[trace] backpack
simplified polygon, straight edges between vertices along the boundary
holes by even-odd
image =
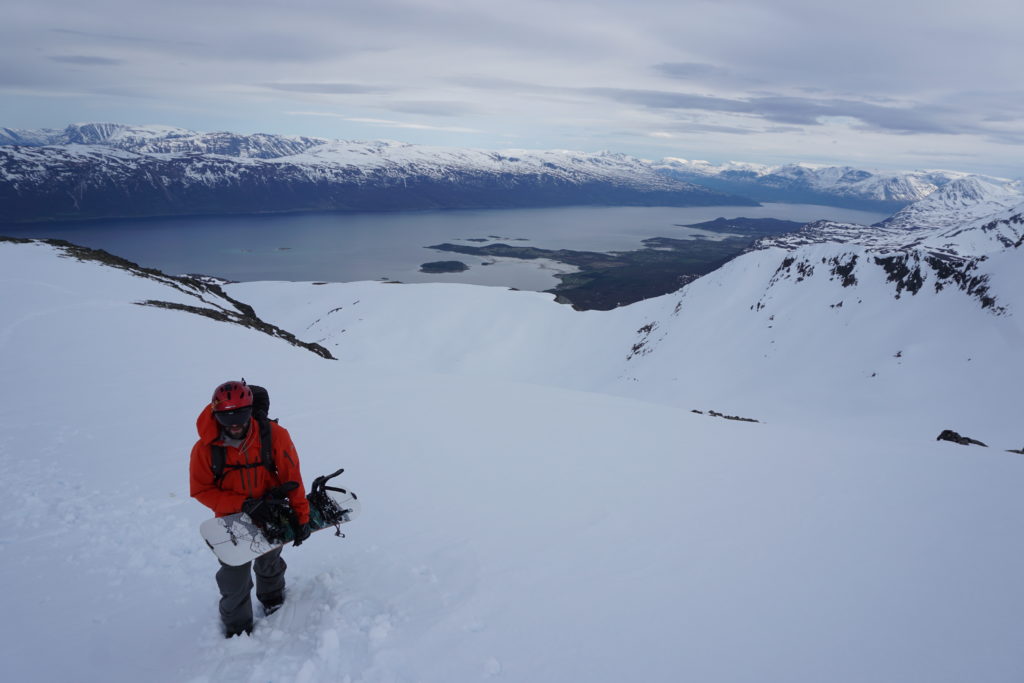
[[[277,423],[276,419],[272,420],[268,417],[269,409],[269,393],[265,388],[254,385],[248,385],[253,395],[253,416],[258,424],[261,443],[260,456],[260,462],[243,465],[226,465],[226,447],[219,445],[211,445],[211,468],[213,472],[215,485],[219,488],[227,470],[240,469],[247,469],[261,466],[266,467],[271,474],[277,476],[277,468],[272,457],[271,429],[270,422]]]

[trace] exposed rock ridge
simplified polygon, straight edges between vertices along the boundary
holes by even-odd
[[[301,341],[291,333],[260,319],[252,307],[229,296],[220,285],[210,279],[199,276],[181,276],[169,275],[158,270],[144,267],[105,251],[78,246],[64,240],[15,238],[0,236],[0,242],[25,243],[44,243],[57,248],[64,257],[97,263],[129,272],[136,276],[156,281],[195,299],[196,304],[155,300],[138,301],[138,305],[149,306],[182,311],[255,329],[296,346],[304,348],[326,359],[334,359],[333,355],[325,348],[319,344]]]

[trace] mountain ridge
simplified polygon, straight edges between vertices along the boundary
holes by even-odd
[[[808,203],[830,203],[857,208],[871,208],[897,211],[930,195],[953,181],[974,177],[992,184],[1009,185],[1014,181],[953,171],[931,170],[879,173],[847,166],[836,166],[798,162],[774,166],[741,162],[730,162],[716,166],[705,161],[669,157],[656,164],[657,168],[668,175],[691,182],[699,182],[719,190],[744,194],[760,201],[793,201],[797,198]]]
[[[917,202],[906,207],[877,225],[910,229],[933,228],[953,228],[992,216],[1005,209],[1010,209],[1024,202],[1024,184],[1020,181],[1006,181],[976,176],[969,176],[954,180]]]
[[[365,142],[270,134],[204,133],[163,125],[135,126],[111,123],[81,123],[58,129],[29,130],[0,128],[0,223],[106,218],[309,211],[360,211],[451,208],[499,208],[571,205],[753,205],[761,201],[819,204],[896,212],[956,182],[970,179],[1004,189],[1021,185],[1007,180],[942,170],[878,173],[848,166],[796,163],[777,166],[740,162],[719,165],[673,157],[652,161],[611,152],[586,153],[561,150],[483,150],[415,145],[391,141]]]
[[[559,206],[577,204],[643,206],[757,205],[754,201],[663,176],[639,159],[620,154],[509,150],[504,152],[428,147],[384,141],[366,143],[267,135],[242,136],[226,133],[202,134],[167,128],[88,124],[70,127],[62,132],[6,131],[6,139],[60,144],[0,145],[0,222],[19,223],[34,221],[215,214],[316,211],[367,211],[460,208],[501,208]]]

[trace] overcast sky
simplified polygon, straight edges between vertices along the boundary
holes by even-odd
[[[203,131],[269,132],[347,139],[388,139],[449,146],[617,151],[648,158],[674,157],[771,163],[811,161],[884,169],[942,168],[1024,177],[1024,1],[1004,0],[941,3],[912,0],[775,0],[698,2],[657,0],[238,0],[6,0],[0,30],[0,127],[61,128],[72,122],[160,123]]]

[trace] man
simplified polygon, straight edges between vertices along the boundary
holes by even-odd
[[[298,457],[288,431],[263,415],[254,415],[253,391],[242,381],[228,381],[217,387],[210,402],[199,415],[196,425],[199,437],[190,454],[190,481],[191,495],[212,510],[219,517],[244,511],[257,522],[268,520],[285,509],[291,520],[297,547],[309,536],[309,507],[301,475]],[[286,565],[279,548],[241,567],[222,564],[215,577],[221,594],[219,608],[226,638],[251,632],[253,625],[251,590],[253,586],[250,569],[256,572],[256,594],[268,615],[284,603]],[[261,432],[269,433],[270,456],[265,460]],[[298,485],[289,490],[281,484],[294,482]],[[215,461],[220,463],[219,477],[214,466]]]

